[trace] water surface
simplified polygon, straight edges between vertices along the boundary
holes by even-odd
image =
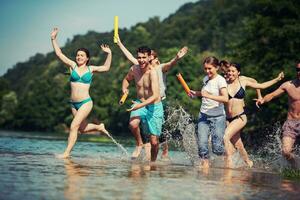
[[[130,161],[115,144],[106,144],[86,142],[77,142],[71,159],[57,159],[54,155],[63,152],[67,142],[56,136],[46,135],[24,135],[24,133],[9,132],[1,131],[0,136],[0,199],[22,199],[26,200],[41,199],[165,199],[300,199],[300,182],[284,179],[276,172],[258,168],[254,169],[241,168],[235,169],[224,169],[221,164],[216,164],[209,170],[200,170],[192,165],[184,152],[178,151],[170,151],[171,161],[164,161],[159,158],[155,165],[150,165],[141,159],[137,161]],[[133,147],[124,146],[129,153],[133,152]],[[217,163],[222,163],[220,159]]]

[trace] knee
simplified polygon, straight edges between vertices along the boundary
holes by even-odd
[[[151,139],[151,146],[158,146],[159,144],[158,140],[156,139]]]
[[[80,127],[80,125],[78,124],[72,123],[70,127],[70,128],[71,133],[73,131],[78,131]]]
[[[223,140],[225,143],[230,142],[230,136],[229,138],[228,134],[225,133],[223,137]]]
[[[237,142],[234,146],[236,147],[234,148],[240,149],[244,148],[243,143],[239,142]]]
[[[83,127],[79,127],[78,131],[81,133],[85,133],[84,132],[85,129]]]
[[[130,122],[129,125],[129,129],[135,129],[139,128],[139,124],[135,122]]]

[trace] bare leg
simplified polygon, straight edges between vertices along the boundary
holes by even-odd
[[[154,162],[156,161],[158,152],[159,150],[159,144],[158,137],[154,135],[152,135],[150,136],[151,148],[151,161]]]
[[[148,143],[144,144],[144,147],[146,156],[146,160],[149,161],[151,160],[151,143]]]
[[[244,147],[243,143],[240,136],[240,132],[239,132],[235,135],[234,135],[232,139],[231,140],[231,141],[235,146],[239,152],[244,161],[247,165],[247,166],[251,168],[253,165],[253,161],[250,160],[247,152]]]
[[[143,146],[142,138],[141,137],[139,125],[140,125],[140,118],[138,117],[133,117],[130,119],[129,126],[129,127],[135,138],[136,142],[136,147],[132,154],[132,159],[136,159],[140,154]]]
[[[105,126],[102,122],[101,124],[87,123],[86,120],[82,122],[79,129],[80,132],[86,134],[98,134],[98,132],[103,133],[107,135],[109,134],[107,130],[106,131]]]
[[[163,159],[167,159],[168,157],[168,146],[167,139],[162,145],[162,153],[161,158]]]
[[[282,153],[283,155],[291,165],[294,169],[296,166],[295,159],[295,155],[292,153],[294,142],[295,144],[295,139],[294,139],[290,137],[284,136],[282,139]]]
[[[232,158],[233,153],[235,152],[235,148],[232,143],[231,140],[233,136],[239,133],[246,124],[247,123],[247,119],[245,115],[243,115],[242,117],[235,120],[234,120],[227,125],[224,136],[224,144],[226,156],[226,163],[227,167],[233,167]]]
[[[76,142],[77,141],[78,131],[81,124],[87,117],[90,112],[91,112],[93,104],[91,100],[90,102],[86,103],[80,107],[80,108],[77,112],[73,111],[71,112],[75,113],[73,120],[70,127],[70,131],[69,135],[67,148],[65,150],[63,154],[59,155],[58,154],[58,158],[66,158],[70,156],[70,153]],[[74,109],[75,110],[73,107],[72,110]]]

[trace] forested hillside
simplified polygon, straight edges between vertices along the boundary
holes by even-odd
[[[173,58],[178,50],[185,45],[191,48],[189,52],[168,74],[168,103],[174,105],[181,105],[196,118],[200,107],[200,99],[189,99],[175,77],[176,73],[181,72],[192,89],[200,89],[203,76],[202,63],[203,58],[209,55],[213,55],[219,58],[240,63],[242,67],[242,74],[256,79],[261,82],[274,78],[282,69],[286,75],[285,80],[295,77],[295,63],[300,59],[300,1],[294,0],[204,0],[196,3],[189,3],[179,8],[177,12],[162,21],[158,17],[154,17],[143,23],[139,23],[129,29],[119,30],[120,36],[125,46],[133,53],[138,46],[147,45],[153,49],[157,50],[161,61],[165,62]],[[72,118],[68,102],[70,93],[68,69],[55,57],[53,52],[46,55],[37,54],[24,63],[18,63],[4,75],[0,79],[0,127],[7,129],[17,129],[31,131],[60,131],[69,126]],[[128,124],[129,115],[126,111],[135,95],[135,88],[131,86],[130,95],[125,105],[119,107],[118,103],[121,93],[121,83],[130,65],[117,46],[113,43],[113,32],[99,33],[91,31],[84,35],[78,35],[68,41],[62,49],[67,56],[74,58],[75,50],[80,47],[87,47],[91,53],[91,64],[103,64],[106,56],[101,52],[99,47],[101,43],[108,43],[112,49],[113,55],[112,67],[109,72],[95,75],[91,90],[91,95],[94,101],[94,108],[90,120],[100,120],[107,124],[109,130],[116,135],[129,135]],[[277,99],[257,110],[254,103],[255,91],[248,89],[247,94],[246,104],[250,112],[248,116],[249,121],[245,132],[252,133],[248,140],[260,137],[261,133],[268,128],[272,128],[275,122],[285,120],[287,108],[287,100],[286,96]],[[273,90],[281,84],[279,84],[261,93],[265,94]],[[48,41],[50,45],[50,29]],[[62,33],[64,27],[59,27]]]

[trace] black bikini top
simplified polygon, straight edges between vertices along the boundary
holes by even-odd
[[[234,96],[231,96],[228,91],[229,99],[235,98],[238,99],[243,99],[244,98],[246,93],[244,88],[242,86],[240,82],[240,81],[239,79],[240,87],[239,89]]]

